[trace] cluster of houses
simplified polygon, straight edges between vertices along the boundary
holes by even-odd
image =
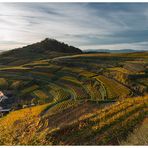
[[[2,109],[4,108],[0,106],[0,117],[1,117],[6,114],[10,112],[10,109]],[[1,90],[0,93],[0,102],[2,102],[4,100],[8,99],[8,97],[4,95],[4,94]]]
[[[0,93],[0,102],[1,102],[6,99],[8,99],[8,97],[4,95],[4,94],[1,90]]]
[[[9,102],[11,102],[12,92],[11,91],[7,91],[7,97],[1,90],[0,93],[0,117],[1,117],[9,113],[12,109],[13,108],[7,107],[3,108],[5,107],[1,104],[5,103],[3,102],[6,101],[6,104],[9,106],[8,104],[12,104]],[[36,104],[32,102],[33,103],[27,104],[25,104],[21,106],[22,107],[18,109],[25,108],[32,107],[36,105]]]

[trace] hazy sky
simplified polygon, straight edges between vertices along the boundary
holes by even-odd
[[[42,40],[47,37],[56,39],[67,43],[74,46],[78,47],[82,49],[123,49],[128,48],[137,49],[143,49],[148,50],[148,4],[144,3],[106,3],[0,3],[0,50],[12,49],[16,47],[19,47]]]

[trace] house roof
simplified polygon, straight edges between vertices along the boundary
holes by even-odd
[[[1,90],[0,93],[0,97],[4,96],[3,92]]]

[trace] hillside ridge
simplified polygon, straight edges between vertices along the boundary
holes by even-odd
[[[51,51],[59,52],[72,53],[81,53],[83,52],[79,49],[73,46],[68,46],[70,45],[66,44],[63,42],[58,41],[54,39],[46,38],[45,39],[39,42],[34,43],[26,46],[10,50],[3,53],[3,55],[12,54],[10,53],[15,54],[17,54],[17,52],[20,52],[20,48],[22,50],[27,50],[31,52],[42,52],[46,50]]]
[[[6,64],[10,62],[11,65],[14,65],[17,63],[17,65],[21,63],[22,64],[35,60],[40,59],[50,58],[62,56],[66,55],[81,54],[82,52],[80,49],[73,46],[68,45],[63,42],[58,41],[54,39],[47,38],[39,42],[35,43],[19,48],[14,49],[7,51],[1,53],[0,58],[0,64]],[[15,62],[17,61],[21,61],[20,62]]]

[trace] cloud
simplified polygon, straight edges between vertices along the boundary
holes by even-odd
[[[46,37],[49,37],[57,39],[83,49],[87,49],[91,47],[111,47],[121,47],[131,48],[129,47],[138,48],[146,48],[146,45],[140,43],[147,43],[148,39],[148,4],[143,3],[137,4],[139,3],[0,3],[0,32],[1,32],[0,36],[1,40],[0,45],[0,50],[5,49],[3,50],[11,49],[16,46],[25,45],[42,40]]]

